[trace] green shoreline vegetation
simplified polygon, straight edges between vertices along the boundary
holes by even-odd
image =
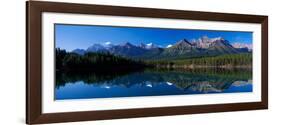
[[[240,54],[228,54],[216,56],[206,57],[199,57],[186,59],[170,60],[158,60],[146,61],[146,63],[154,65],[158,68],[186,68],[184,69],[193,68],[252,68],[252,54],[248,53],[244,53]]]
[[[169,69],[182,69],[205,68],[252,68],[252,54],[250,53],[233,54],[229,54],[207,57],[209,56],[200,57],[185,59],[179,59],[171,60],[167,59],[151,60],[131,59],[120,56],[118,56],[108,53],[92,53],[94,52],[83,54],[85,55],[80,55],[75,53],[67,52],[58,48],[56,50],[56,70],[76,70],[99,71],[106,71],[111,70],[111,71],[134,70],[138,70],[146,68],[151,68],[162,69],[160,68]]]
[[[65,50],[56,49],[56,70],[59,71],[63,70],[64,71],[72,70],[93,71],[101,71],[99,72],[108,71],[112,71],[133,70],[137,70],[142,69],[146,67],[150,67],[148,65],[141,61],[137,61],[126,58],[120,56],[116,56],[109,53],[87,53],[84,55],[78,55],[80,54],[66,52]]]

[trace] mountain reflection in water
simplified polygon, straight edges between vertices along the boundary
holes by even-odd
[[[251,69],[207,69],[185,70],[172,70],[150,69],[134,72],[125,72],[111,73],[107,72],[103,73],[101,72],[97,73],[83,72],[57,72],[56,77],[55,100],[68,99],[75,99],[98,98],[123,97],[146,96],[172,95],[193,94],[220,93],[247,92],[252,92],[252,76]]]

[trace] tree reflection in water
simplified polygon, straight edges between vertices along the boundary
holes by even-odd
[[[130,88],[132,86],[144,86],[153,87],[162,84],[172,85],[183,91],[189,90],[201,92],[205,93],[212,92],[221,92],[227,89],[231,86],[241,86],[249,84],[252,84],[252,74],[251,69],[227,69],[219,68],[213,69],[207,68],[201,69],[149,69],[134,71],[112,72],[108,71],[100,72],[56,72],[56,89],[59,89],[67,84],[74,84],[81,80],[84,84],[88,84],[102,87],[106,86],[110,87],[115,86]]]

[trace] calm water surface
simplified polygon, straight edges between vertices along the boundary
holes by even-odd
[[[135,72],[117,73],[81,73],[75,72],[70,73],[66,73],[56,72],[56,79],[55,98],[56,100],[73,99],[104,98],[119,97],[148,96],[173,95],[192,94],[200,94],[223,93],[248,92],[252,92],[252,75],[251,70],[234,69],[230,70],[221,69],[219,70],[191,70],[187,71],[179,70],[147,70]]]

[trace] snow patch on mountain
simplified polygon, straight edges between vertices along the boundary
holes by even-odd
[[[159,46],[155,44],[151,43],[146,44],[142,43],[138,46],[145,49],[148,49],[159,48]]]
[[[173,45],[170,44],[165,47],[168,48],[169,48],[173,46]]]
[[[192,44],[199,48],[201,48],[205,49],[210,47],[210,45],[216,41],[218,41],[225,40],[221,37],[209,38],[206,36],[202,36],[204,37],[200,37],[199,39],[192,39],[191,42]]]
[[[111,45],[111,42],[105,42],[105,45]]]
[[[232,46],[235,48],[241,48],[239,49],[244,48],[249,48],[247,49],[252,50],[253,47],[252,44],[243,43],[239,42],[234,42],[236,43],[232,43]]]

